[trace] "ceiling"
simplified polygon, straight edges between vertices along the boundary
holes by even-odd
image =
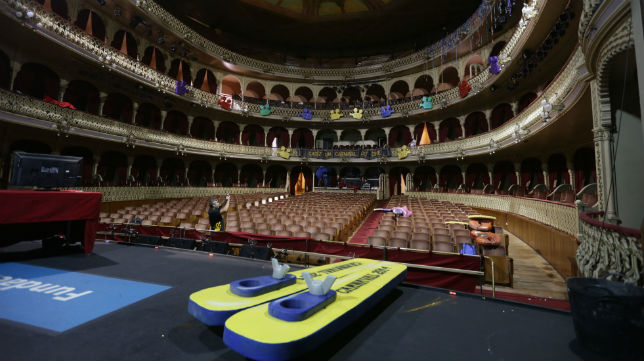
[[[424,1],[402,0],[234,0],[222,1],[200,0],[156,0],[159,4],[185,24],[217,44],[241,54],[265,61],[302,66],[350,66],[361,65],[362,58],[382,55],[382,61],[418,50],[435,42],[465,23],[481,4],[481,0],[440,0]],[[338,62],[331,59],[343,59]]]

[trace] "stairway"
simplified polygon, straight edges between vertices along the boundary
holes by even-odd
[[[379,223],[384,213],[382,212],[375,212],[371,211],[371,214],[369,214],[350,240],[349,243],[353,243],[366,244],[368,238],[378,226]],[[382,208],[386,206],[388,202],[388,200],[375,201],[374,208]]]

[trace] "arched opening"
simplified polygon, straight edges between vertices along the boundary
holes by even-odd
[[[178,111],[173,111],[168,112],[164,121],[163,126],[163,130],[173,134],[182,135],[188,135],[188,120],[186,115]]]
[[[479,194],[483,194],[483,190],[486,185],[490,184],[490,180],[489,175],[487,168],[484,164],[480,163],[476,163],[468,165],[466,172],[466,178],[465,180],[466,190],[472,193]]]
[[[129,97],[125,95],[118,93],[109,94],[103,106],[102,115],[104,116],[121,122],[130,124],[132,121],[133,104]]]
[[[480,55],[472,55],[468,60],[463,70],[463,78],[462,80],[466,81],[474,77],[483,71],[484,67],[484,62]]]
[[[71,103],[77,109],[93,114],[98,114],[98,110],[100,103],[100,99],[99,92],[95,86],[87,82],[80,80],[74,80],[69,83],[62,101]]]
[[[548,166],[549,186],[550,190],[554,190],[557,187],[562,184],[570,184],[570,177],[567,166],[567,161],[565,156],[561,153],[557,153],[550,156],[548,160]]]
[[[212,180],[212,169],[209,163],[202,160],[196,160],[190,163],[188,171],[188,178],[190,186],[202,187],[206,187]]]
[[[221,122],[216,131],[216,137],[218,141],[230,144],[239,144],[240,135],[240,131],[239,126],[235,123],[229,121]]]
[[[343,91],[341,100],[343,104],[349,108],[354,107],[362,107],[362,99],[361,95],[360,88],[355,86],[350,86]]]
[[[512,185],[517,184],[517,178],[515,173],[514,166],[511,162],[505,161],[501,161],[503,162],[496,163],[493,170],[493,184],[496,194],[508,194],[508,188]]]
[[[81,166],[81,174],[82,178],[81,183],[84,186],[92,186],[92,172],[94,160],[92,151],[85,147],[79,146],[70,146],[62,149],[60,154],[67,156],[75,156],[83,158]]]
[[[340,141],[346,141],[351,142],[353,145],[357,142],[362,140],[362,136],[358,130],[354,129],[345,129],[347,130],[343,130],[340,137]]]
[[[290,99],[290,93],[287,87],[283,85],[279,84],[274,86],[273,87],[270,92],[269,99],[270,100],[280,104],[280,106],[284,102],[289,101]]]
[[[365,99],[366,106],[378,106],[386,104],[386,96],[385,89],[381,85],[377,84],[372,84],[367,87],[365,94]]]
[[[340,183],[338,186],[342,187],[343,186],[348,186],[361,187],[364,183],[360,170],[354,166],[341,167],[339,172],[340,178]]]
[[[393,167],[389,172],[389,191],[391,195],[398,195],[406,193],[406,177],[408,173],[411,173],[409,169],[405,167]]]
[[[574,164],[575,186],[575,192],[579,192],[583,187],[589,184],[596,183],[595,155],[592,148],[581,148],[575,152],[573,160]]]
[[[217,165],[215,169],[215,173],[214,177],[216,186],[231,187],[238,184],[238,171],[236,166],[232,163],[228,162],[224,162]]]
[[[541,167],[541,163],[538,159],[534,158],[529,158],[522,161],[521,166],[521,180],[519,184],[521,188],[525,193],[523,193],[527,195],[532,189],[532,188],[538,184],[544,184],[544,180],[543,173]]]
[[[50,10],[62,17],[69,20],[67,2],[64,0],[37,0],[37,2],[43,5],[45,9]]]
[[[265,146],[264,142],[265,140],[264,129],[260,126],[255,124],[252,124],[245,126],[242,132],[242,144],[252,146]]]
[[[261,100],[265,99],[266,94],[264,85],[257,81],[252,81],[246,85],[246,89],[244,93],[244,99],[248,101],[252,101],[253,99],[257,100]],[[263,104],[263,101],[259,102]]]
[[[303,105],[306,104],[315,102],[315,101],[312,90],[307,87],[300,87],[295,90],[294,96],[290,99],[286,99],[296,104],[301,103],[303,103],[299,105]]]
[[[138,54],[137,43],[135,37],[130,33],[126,31],[122,30],[118,30],[115,34],[111,43],[111,46],[123,54],[138,60]]]
[[[246,164],[241,168],[240,177],[240,184],[249,188],[255,188],[262,185],[263,181],[263,172],[260,166],[256,164]]]
[[[437,182],[437,177],[436,172],[434,168],[429,166],[423,166],[416,169],[413,179],[414,179],[414,186],[416,191],[430,191]]]
[[[308,192],[312,191],[313,187],[313,176],[312,172],[310,168],[306,166],[297,166],[292,169],[290,175],[290,189],[289,187],[290,194],[295,195],[296,193],[296,188],[302,188],[304,192]],[[303,175],[304,181],[302,185],[298,185],[300,173]]]
[[[405,100],[405,98],[409,97],[411,94],[409,90],[409,86],[406,81],[398,80],[390,87],[389,97],[390,103],[393,102],[394,104]]]
[[[210,70],[203,68],[197,72],[193,86],[198,89],[212,94],[216,94],[217,90],[217,80],[214,74]]]
[[[238,100],[241,100],[241,93],[242,95],[241,87],[241,83],[237,77],[230,75],[226,75],[222,80],[221,93],[228,95]]]
[[[156,179],[157,169],[157,163],[155,158],[151,156],[147,155],[140,155],[135,157],[133,161],[131,170],[131,174],[135,181],[137,185],[144,186],[149,186],[155,183]]]
[[[334,143],[338,141],[337,134],[335,130],[329,129],[321,129],[316,133],[315,143],[317,148],[321,148],[328,149],[333,148]]]
[[[447,165],[441,168],[439,179],[439,186],[442,191],[450,193],[455,193],[458,189],[464,182],[462,173],[460,167],[453,165]]]
[[[183,81],[187,84],[191,84],[192,78],[190,66],[188,63],[183,61],[183,59],[174,59],[171,63],[170,68],[167,75],[179,81]]]
[[[285,128],[281,127],[273,127],[269,129],[266,139],[266,144],[272,146],[273,144],[273,140],[277,138],[276,146],[279,147],[283,146],[290,147],[290,141],[288,132]]]
[[[431,94],[434,90],[434,85],[432,77],[426,74],[424,74],[417,78],[415,82],[413,91],[412,92],[412,96],[416,97],[420,97]]]
[[[489,57],[496,56],[498,56],[503,49],[505,47],[506,43],[505,41],[500,41],[494,45],[489,55]]]
[[[410,131],[408,127],[403,125],[397,125],[390,130],[388,143],[391,148],[399,147],[403,145],[407,145],[411,142],[412,136]]]
[[[496,106],[492,111],[490,117],[490,121],[491,129],[495,129],[502,125],[506,122],[514,117],[514,113],[513,113],[511,105],[506,103],[504,103]]]
[[[166,186],[180,186],[184,185],[185,179],[185,165],[183,161],[177,158],[166,158],[162,163],[160,171],[160,175],[164,182]]]
[[[432,143],[435,143],[437,140],[437,135],[436,130],[433,124],[428,122],[418,124],[414,129],[414,133],[413,136],[417,143],[419,145],[425,125],[427,126],[427,129],[429,137]]]
[[[338,103],[339,101],[337,94],[335,89],[330,87],[325,87],[318,93],[318,97],[316,101],[318,103],[327,104],[334,103]],[[327,107],[331,109],[332,106]]]
[[[81,29],[86,33],[98,39],[102,42],[104,42],[106,33],[104,23],[98,14],[88,9],[83,9],[77,14],[77,18],[74,24]]]
[[[448,140],[454,140],[460,138],[462,135],[462,129],[459,120],[456,118],[449,118],[442,121],[439,125],[439,138],[441,142]]]
[[[440,92],[454,88],[458,86],[460,79],[458,74],[458,70],[454,67],[451,66],[444,69],[439,75],[438,84],[436,88],[436,92]]]
[[[29,95],[35,98],[42,99],[46,96],[48,96],[58,101],[58,95],[60,83],[60,79],[56,73],[44,65],[33,63],[27,63],[22,65],[21,69],[16,76],[13,86],[13,89],[18,91],[24,94]]]
[[[159,72],[164,73],[166,72],[165,60],[165,56],[162,51],[155,47],[150,46],[145,49],[143,58],[142,59],[142,63]]]
[[[484,112],[475,112],[470,114],[466,117],[464,125],[465,129],[465,133],[466,137],[475,135],[483,133],[488,131],[488,124]]]
[[[162,120],[162,116],[159,108],[152,104],[148,103],[144,103],[139,106],[135,118],[135,125],[151,129],[160,130]]]
[[[277,165],[272,165],[267,168],[266,175],[266,179],[265,183],[268,187],[273,188],[282,188],[286,186],[287,170],[285,167]]]
[[[304,128],[299,128],[294,131],[292,136],[291,143],[292,147],[299,148],[314,148],[314,138],[312,133],[310,129]]]
[[[375,142],[376,146],[381,147],[388,143],[387,142],[386,132],[381,128],[371,128],[366,131],[364,139],[366,140],[370,140]]]
[[[521,113],[521,112],[529,106],[537,97],[536,93],[530,92],[525,94],[518,100],[517,114]]]
[[[195,117],[193,120],[190,131],[190,133],[194,138],[206,140],[213,140],[215,137],[215,130],[213,122],[209,119],[204,117]]]
[[[126,181],[127,163],[127,158],[125,154],[114,151],[110,151],[101,155],[97,169],[97,173],[103,178],[103,185],[110,186],[120,186],[125,185]]]

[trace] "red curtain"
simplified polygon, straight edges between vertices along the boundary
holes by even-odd
[[[465,128],[465,135],[466,137],[482,133],[488,131],[487,121],[484,113],[480,112],[476,112],[467,116],[464,126]]]
[[[515,116],[513,115],[512,107],[508,104],[502,104],[493,109],[490,118],[490,124],[492,130],[500,126]]]
[[[407,127],[403,126],[396,126],[390,130],[389,138],[388,143],[390,147],[395,147],[397,141],[400,136],[403,144],[406,145],[410,143],[412,139],[412,136]]]
[[[455,118],[450,118],[441,122],[439,128],[440,141],[442,142],[448,140],[449,131],[451,126],[453,130],[454,134],[457,138],[462,136],[462,130],[460,126],[460,122]]]

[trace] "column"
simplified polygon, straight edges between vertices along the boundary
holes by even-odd
[[[191,127],[195,117],[192,115],[187,115],[188,127],[187,132],[188,136],[194,136],[191,133]]]
[[[266,166],[262,166],[262,176],[263,174],[262,183],[262,187],[265,187],[266,185],[266,176],[267,168]]]
[[[341,135],[343,130],[339,129],[334,130],[336,131],[338,141],[342,140],[341,139]]]
[[[514,164],[515,172],[517,183],[520,187],[522,189],[523,189],[523,185],[521,183],[521,177],[520,179],[521,172],[520,174],[521,167],[521,163],[519,163],[515,162]]]
[[[289,139],[290,147],[293,148],[294,148],[294,144],[293,146],[292,141],[293,137],[294,129],[290,128],[287,128],[288,136],[289,134]]]
[[[190,186],[190,185],[188,177],[189,168],[189,164],[188,163],[185,167],[184,174],[184,182],[185,182],[184,186]]]
[[[549,180],[548,166],[547,162],[542,162],[542,171],[544,179],[544,183],[546,187],[548,190],[550,189]]]
[[[131,172],[133,164],[134,158],[133,156],[128,156],[127,159],[126,178],[126,185],[129,181],[131,176]]]
[[[99,92],[100,104],[99,102],[98,113],[99,116],[103,116],[103,108],[106,100],[108,96],[108,94],[104,92]]]
[[[22,65],[22,63],[16,62],[11,62],[11,72],[10,85],[9,83],[10,89],[14,89],[14,82],[16,77],[18,73],[21,69]]]
[[[488,127],[488,132],[491,128],[491,119],[492,109],[485,109],[484,112],[486,119]]]
[[[462,181],[464,185],[465,183],[465,187],[466,189],[468,185],[466,183],[466,166],[464,164],[459,166],[461,170],[462,177]],[[464,191],[466,190],[465,188]]]
[[[265,146],[267,147],[271,147],[272,145],[268,140],[268,134],[271,127],[267,126],[262,126],[263,131],[264,129],[264,134]]]
[[[390,132],[392,128],[393,127],[383,127],[384,132],[385,130],[386,139],[385,144],[389,145],[389,138]]]
[[[157,159],[156,157],[156,163],[157,167],[156,170],[156,176],[154,182],[157,186],[161,186],[163,182],[162,183],[161,176],[161,169],[163,162],[163,158],[158,157]]]
[[[164,128],[165,121],[167,116],[167,111],[165,110],[160,110],[161,115],[161,119],[160,130],[163,130]]]
[[[408,128],[410,132],[412,140],[413,139],[415,139],[414,132],[415,129],[415,125],[407,125]],[[417,142],[420,142],[420,139],[417,139]]]
[[[237,170],[237,185],[239,186],[241,185],[240,180],[241,171],[241,167],[238,167]]]
[[[361,137],[363,141],[366,140],[365,137],[367,130],[368,129],[358,129],[361,135]]]
[[[316,138],[319,131],[319,129],[310,129],[313,135],[314,143],[313,148],[317,148],[316,144],[317,142],[317,138]]]
[[[631,3],[632,25],[632,32],[634,37],[635,59],[644,59],[644,41],[643,37],[644,19],[642,6],[642,2],[637,0],[632,0]],[[644,67],[641,61],[636,62],[639,94],[644,94]],[[644,114],[644,102],[640,101],[640,114]],[[644,136],[644,122],[642,122],[642,136]]]
[[[457,118],[460,124],[462,132],[462,134],[461,138],[462,138],[466,137],[465,130],[465,117],[463,116]]]
[[[290,181],[291,167],[287,167],[286,179],[286,183],[285,186],[286,190],[290,192]]]
[[[96,179],[98,174],[97,171],[100,161],[100,156],[98,155],[94,155],[93,157],[92,176],[92,184],[95,179]]]
[[[490,183],[492,186],[493,190],[493,194],[496,186],[495,184],[494,186],[493,179],[493,174],[494,164],[486,164]]]
[[[439,133],[440,127],[440,122],[432,122],[431,124],[433,125],[436,133],[436,141],[439,142],[440,132]]]
[[[574,192],[576,193],[575,184],[574,163],[572,162],[574,161],[568,160],[574,156],[572,155],[568,156],[567,157],[567,165],[568,171],[570,178],[570,183],[572,187]]]
[[[139,103],[135,101],[133,101],[133,110],[132,115],[131,124],[135,124],[135,121],[139,106]]]
[[[218,128],[221,123],[221,121],[216,120],[212,120],[215,132],[215,141],[218,141],[217,136],[217,132]]]
[[[58,96],[58,101],[63,101],[65,92],[69,84],[69,81],[65,79],[61,79],[60,82]]]

